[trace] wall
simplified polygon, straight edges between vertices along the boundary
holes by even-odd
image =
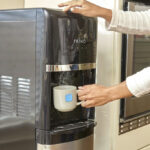
[[[25,0],[25,7],[28,8],[35,7],[39,7],[54,8],[58,8],[57,5],[58,4],[61,2],[64,2],[61,0]]]
[[[24,0],[0,0],[0,9],[9,9],[22,8],[24,7]]]

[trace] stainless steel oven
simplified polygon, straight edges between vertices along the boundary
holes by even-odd
[[[140,35],[123,35],[122,46],[122,64],[121,75],[122,81],[126,79],[126,77],[127,77],[141,70],[146,67],[150,66],[150,36]],[[121,100],[121,104],[120,109],[121,110],[120,117],[120,134],[122,134],[138,128],[145,125],[150,124],[150,95],[146,95],[139,98],[133,97]],[[137,11],[141,11],[145,10],[150,9],[150,5],[142,3],[133,2],[129,2],[125,1],[124,4],[124,10]]]

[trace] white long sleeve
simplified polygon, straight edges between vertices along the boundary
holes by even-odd
[[[131,76],[126,79],[127,86],[130,91],[134,96],[139,97],[146,94],[150,93],[150,67],[146,68],[139,72]]]
[[[109,25],[108,21],[106,24],[108,30],[115,31],[123,33],[133,34],[137,34],[142,35],[140,34],[146,35],[150,35],[150,10],[141,12],[130,12],[132,11],[125,12],[120,10],[118,11],[113,11],[112,18],[112,19]],[[130,91],[134,96],[139,97],[146,94],[150,93],[150,67],[148,67],[137,73],[131,76],[126,79],[127,86]]]
[[[112,19],[110,23],[107,22],[106,25],[107,29],[113,31],[121,32],[122,33],[135,34],[142,35],[140,34],[146,35],[150,35],[150,10],[138,12],[126,11],[119,10],[115,11],[112,11]]]

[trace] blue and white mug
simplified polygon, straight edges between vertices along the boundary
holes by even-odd
[[[58,111],[65,112],[73,111],[77,106],[81,104],[81,102],[78,103],[77,100],[77,88],[76,86],[68,85],[60,85],[62,86],[57,86],[53,88],[54,102],[54,106]]]

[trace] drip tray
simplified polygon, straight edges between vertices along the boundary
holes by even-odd
[[[78,129],[86,128],[95,127],[97,123],[96,122],[92,120],[87,120],[89,121],[84,121],[83,123],[83,121],[75,123],[73,123],[65,125],[61,126],[63,125],[59,126],[58,126],[55,128],[54,129],[52,132],[54,133],[52,134],[63,132],[70,131]]]
[[[88,120],[88,121],[73,123],[75,124],[69,124],[62,126],[58,126],[52,130],[51,131],[47,131],[36,129],[36,139],[37,143],[42,144],[46,144],[50,145],[68,142],[81,139],[87,137],[91,135],[93,135],[94,127],[96,126],[96,122],[93,121],[95,120]]]

